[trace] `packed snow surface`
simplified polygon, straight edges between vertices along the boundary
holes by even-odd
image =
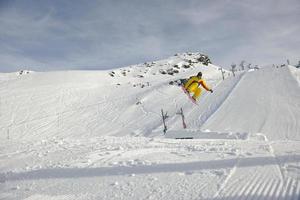
[[[224,82],[219,68],[211,64],[205,66],[196,60],[200,54],[191,53],[177,55],[167,59],[108,71],[79,71],[35,72],[0,74],[0,199],[24,199],[28,200],[45,199],[57,200],[74,199],[197,199],[211,200],[216,199],[300,199],[300,70],[290,66],[279,68],[266,67],[258,70],[240,71],[233,77],[227,70]],[[192,103],[177,84],[179,80],[196,74],[201,70],[208,86],[215,90],[212,94],[203,90],[197,106]],[[162,111],[169,116],[166,120],[167,132],[163,132]],[[182,107],[186,128],[183,128],[182,116],[178,113]]]

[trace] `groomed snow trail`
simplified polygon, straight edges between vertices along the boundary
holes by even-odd
[[[9,147],[1,143],[2,152],[0,169],[6,173],[0,173],[1,199],[33,199],[38,197],[44,199],[167,199],[298,199],[300,194],[299,173],[300,156],[294,153],[300,152],[300,143],[295,141],[277,142],[273,144],[274,151],[281,151],[280,155],[275,158],[268,142],[259,136],[244,140],[223,139],[191,140],[155,139],[140,137],[104,137],[89,139],[69,139],[55,138],[38,142],[26,143],[17,146],[11,143]],[[283,176],[279,173],[281,169]]]
[[[289,160],[299,164],[299,153],[296,157],[291,155],[279,156],[274,154],[274,149],[267,141],[259,144],[256,153],[259,151],[264,151],[264,154],[259,153],[259,155],[255,160],[240,158],[229,179],[221,190],[217,194],[215,199],[295,199],[299,199],[300,195],[300,191],[299,176],[295,176],[294,174],[289,174],[284,166],[290,164],[282,162],[284,160],[285,162]],[[252,157],[253,152],[249,151],[246,155]],[[287,146],[280,146],[286,149],[292,150]],[[277,151],[281,151],[281,149],[276,149]],[[293,146],[293,143],[289,143]]]

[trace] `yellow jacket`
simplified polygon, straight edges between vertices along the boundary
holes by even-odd
[[[196,76],[191,76],[193,77],[190,77],[186,83],[185,82],[184,86],[186,90],[190,85],[194,83],[198,83],[198,86],[200,83],[202,87],[208,91],[212,90],[207,86],[205,82],[202,78],[200,80],[200,78]]]

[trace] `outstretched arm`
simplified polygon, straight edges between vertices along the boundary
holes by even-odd
[[[206,84],[204,80],[200,80],[199,82],[202,86],[202,87],[208,91],[213,92],[213,90],[209,88]]]

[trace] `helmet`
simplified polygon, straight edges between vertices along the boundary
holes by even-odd
[[[197,77],[202,77],[202,72],[199,72],[197,75]]]

